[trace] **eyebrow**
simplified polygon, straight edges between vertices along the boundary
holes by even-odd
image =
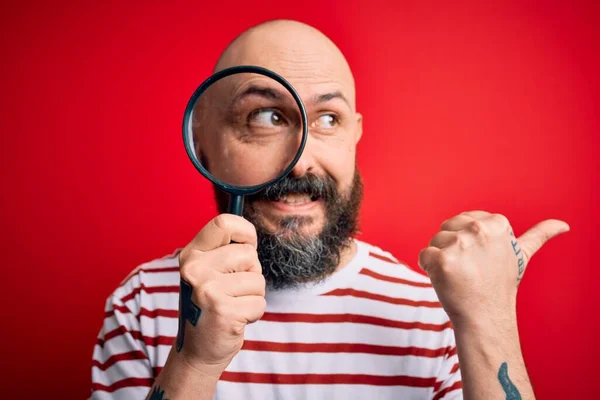
[[[344,101],[348,106],[350,105],[348,101],[344,95],[339,91],[335,91],[335,92],[328,93],[316,96],[315,99],[315,104],[325,103],[334,99],[340,99]]]
[[[257,95],[264,98],[276,100],[281,98],[282,96],[278,91],[267,87],[251,85],[242,92],[235,97],[233,101],[234,104],[246,97],[254,95]]]
[[[252,85],[247,88],[242,92],[235,97],[233,101],[233,105],[248,96],[257,95],[261,97],[273,100],[278,100],[282,98],[282,94],[278,91],[274,89],[268,87]],[[328,102],[334,99],[340,99],[350,106],[350,104],[346,97],[343,95],[341,91],[336,91],[315,96],[314,101],[315,104],[320,104]]]

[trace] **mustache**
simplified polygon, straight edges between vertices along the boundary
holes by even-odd
[[[250,201],[259,200],[263,200],[276,201],[291,194],[306,195],[310,196],[312,200],[322,199],[326,202],[334,201],[337,197],[338,193],[335,181],[329,176],[319,176],[309,173],[300,177],[292,177],[288,175],[281,180],[274,184],[253,195],[248,196]]]

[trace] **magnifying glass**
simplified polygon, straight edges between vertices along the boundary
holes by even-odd
[[[235,66],[215,73],[202,83],[193,94],[186,107],[183,123],[183,138],[187,154],[197,170],[219,188],[230,195],[228,213],[242,215],[244,196],[253,194],[277,182],[286,176],[299,160],[307,140],[307,115],[303,102],[293,87],[284,78],[272,71],[258,66]]]

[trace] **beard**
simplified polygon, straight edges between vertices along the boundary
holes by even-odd
[[[339,265],[342,253],[352,245],[352,240],[359,228],[359,212],[363,194],[363,183],[359,172],[356,167],[352,185],[345,193],[341,193],[330,176],[318,176],[310,173],[300,177],[287,176],[280,181],[253,195],[246,196],[243,212],[243,216],[255,225],[257,232],[259,262],[268,287],[275,290],[298,287],[305,283],[318,283],[333,273]],[[302,234],[301,227],[312,223],[312,217],[302,216],[290,216],[279,218],[274,233],[265,226],[261,212],[254,207],[255,202],[262,200],[275,201],[292,194],[307,195],[313,200],[323,200],[325,207],[325,222],[320,232],[316,234]],[[215,195],[219,212],[227,212],[229,195],[215,187]]]

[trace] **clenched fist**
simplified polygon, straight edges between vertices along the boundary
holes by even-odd
[[[223,371],[241,348],[246,325],[261,318],[265,310],[265,282],[256,250],[257,242],[255,227],[249,222],[241,217],[228,214],[223,214],[210,221],[182,251],[179,256],[180,263],[181,285],[179,318],[180,322],[176,346],[189,364],[200,369],[207,366],[213,366]]]
[[[429,275],[441,303],[453,323],[476,323],[481,320],[496,321],[516,319],[516,298],[518,285],[533,254],[542,247],[544,243],[553,237],[569,230],[569,226],[564,222],[556,220],[547,220],[538,224],[517,239],[506,216],[481,211],[473,211],[460,214],[444,222],[441,226],[441,231],[434,236],[427,247],[419,255],[419,264]]]

